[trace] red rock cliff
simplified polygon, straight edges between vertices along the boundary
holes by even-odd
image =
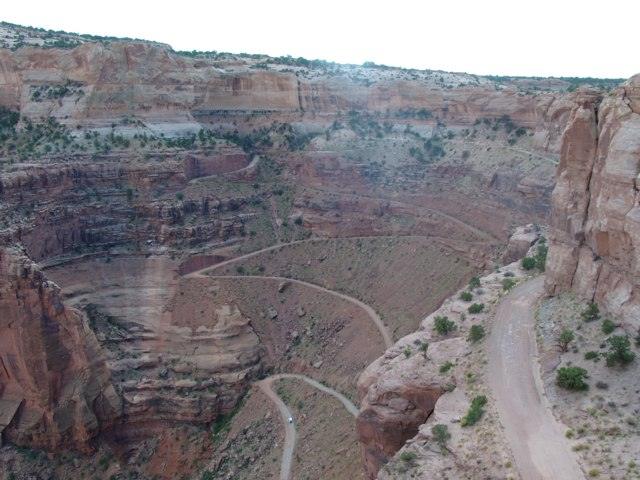
[[[551,237],[546,284],[548,293],[554,294],[571,289],[586,299],[595,300],[608,311],[623,318],[637,328],[640,319],[640,244],[640,76],[636,75],[613,94],[602,99],[594,93],[581,92],[579,103],[573,110],[562,140],[561,161],[558,169],[557,182],[552,198]]]
[[[96,338],[77,310],[66,308],[62,302],[59,288],[53,283],[18,248],[1,248],[0,253],[0,399],[3,415],[0,419],[0,430],[4,439],[18,444],[39,447],[51,450],[70,447],[85,451],[91,450],[90,441],[102,427],[106,426],[118,416],[121,409],[121,402],[112,385]]]

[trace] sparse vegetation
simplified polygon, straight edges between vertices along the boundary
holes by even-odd
[[[483,395],[479,395],[472,400],[471,405],[466,415],[462,418],[461,422],[461,426],[465,427],[475,425],[479,421],[482,416],[484,412],[484,407],[487,402],[487,398]]]
[[[405,450],[400,454],[400,458],[403,462],[411,464],[414,462],[418,455],[414,452]]]
[[[479,277],[475,276],[470,279],[468,286],[470,290],[473,290],[480,287],[481,285],[481,283]]]
[[[474,303],[468,307],[468,312],[471,314],[476,314],[481,313],[484,309],[485,306],[484,303]]]
[[[600,358],[600,354],[597,352],[593,351],[589,351],[584,354],[584,355],[585,360],[589,360],[598,361]]]
[[[473,297],[472,293],[468,291],[462,291],[460,295],[460,299],[467,302],[471,301]]]
[[[437,424],[433,426],[431,431],[433,436],[434,441],[438,444],[442,453],[445,454],[448,452],[447,443],[451,437],[447,426],[443,424]]]
[[[425,359],[427,358],[427,353],[429,345],[429,343],[427,342],[421,342],[419,346],[419,349]]]
[[[585,381],[588,376],[588,371],[580,367],[570,366],[568,367],[562,367],[558,369],[556,379],[557,385],[565,389],[577,391],[587,389],[588,385]]]
[[[454,322],[446,316],[436,316],[434,320],[434,330],[440,335],[446,335],[452,332],[457,328]]]
[[[472,325],[469,331],[468,337],[468,341],[472,342],[470,343],[475,343],[483,339],[485,335],[485,330],[483,326],[479,325],[475,324],[477,325]]]
[[[512,289],[516,284],[516,281],[512,278],[504,278],[502,281],[502,287],[504,291],[508,291]]]
[[[562,352],[567,352],[570,343],[575,339],[575,335],[573,331],[569,329],[563,329],[558,338],[558,346]]]
[[[544,243],[542,243],[537,246],[537,252],[534,257],[535,261],[535,267],[539,270],[543,272],[545,271],[546,260],[548,252],[548,246]]]
[[[528,271],[534,269],[536,266],[536,259],[533,257],[524,257],[521,261],[521,265],[523,269]]]
[[[611,334],[616,328],[616,324],[609,319],[604,319],[602,323],[601,328],[602,332],[607,335]]]
[[[454,365],[452,362],[448,361],[445,364],[441,365],[439,369],[439,373],[444,374],[448,372]]]
[[[609,349],[605,357],[607,366],[612,367],[616,365],[623,366],[632,362],[636,356],[630,349],[630,341],[628,336],[622,335],[609,337],[607,340],[607,344],[609,345]]]
[[[585,322],[588,322],[598,320],[600,317],[600,313],[598,305],[594,302],[590,302],[585,310],[581,314],[581,316]]]

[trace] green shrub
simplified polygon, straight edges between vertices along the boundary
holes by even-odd
[[[602,332],[607,335],[611,334],[616,328],[616,324],[609,319],[605,319],[602,323],[601,328]]]
[[[598,361],[600,357],[600,355],[598,352],[592,351],[587,351],[584,356],[585,360],[591,360]]]
[[[429,343],[427,342],[420,342],[419,350],[421,351],[425,359],[427,358],[427,353],[429,345]]]
[[[448,361],[446,363],[439,367],[439,373],[444,374],[448,372],[454,365],[452,362]]]
[[[457,328],[453,321],[449,320],[447,316],[436,316],[434,320],[434,329],[437,333],[441,335],[445,335],[453,331]]]
[[[536,259],[533,257],[524,257],[521,262],[521,265],[523,269],[527,270],[531,270],[536,267]]]
[[[557,371],[556,383],[561,387],[570,390],[586,390],[588,387],[584,380],[588,377],[588,371],[579,367],[562,367]]]
[[[480,287],[481,285],[481,283],[479,277],[475,276],[471,278],[469,282],[469,289],[472,290]]]
[[[468,291],[462,291],[460,295],[460,299],[467,302],[471,301],[473,297],[472,293]]]
[[[482,303],[474,303],[468,307],[468,312],[472,314],[474,314],[481,313],[484,309],[484,304]]]
[[[600,314],[598,305],[594,302],[590,302],[585,310],[581,314],[581,316],[585,322],[595,321],[600,318]]]
[[[564,329],[560,334],[558,338],[558,344],[562,352],[567,352],[569,344],[574,340],[575,336],[572,330]]]
[[[545,272],[545,267],[548,250],[547,244],[542,244],[537,246],[537,252],[534,258],[535,260],[535,266],[541,271]]]
[[[403,451],[400,455],[400,459],[405,462],[408,463],[413,463],[413,461],[417,458],[417,454],[415,452],[409,451]]]
[[[485,330],[483,326],[481,325],[473,325],[470,329],[468,337],[468,341],[475,343],[481,340],[485,335]]]
[[[447,443],[451,436],[446,425],[442,424],[438,424],[433,426],[431,431],[433,436],[434,441],[438,444],[440,448],[442,453],[447,453]]]
[[[471,405],[466,415],[462,418],[461,422],[461,426],[465,427],[474,425],[479,421],[482,416],[484,412],[483,407],[487,404],[487,399],[485,395],[476,396],[472,401]]]
[[[508,291],[512,289],[516,284],[515,280],[511,278],[504,278],[502,281],[502,286],[504,291]]]
[[[632,362],[636,356],[630,349],[630,342],[629,337],[625,335],[623,336],[619,336],[612,336],[607,339],[607,343],[609,344],[609,350],[606,355],[606,362],[607,366],[622,365],[626,365]]]

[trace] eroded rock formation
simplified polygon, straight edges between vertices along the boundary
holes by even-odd
[[[19,444],[50,449],[72,448],[91,451],[91,441],[101,430],[110,426],[121,413],[121,401],[113,387],[103,354],[94,334],[79,312],[63,304],[58,286],[48,280],[38,267],[18,248],[1,248],[0,253],[0,399],[2,415],[3,438]]]
[[[588,300],[595,300],[611,313],[619,315],[636,327],[640,318],[640,199],[639,188],[640,156],[640,76],[635,76],[611,95],[603,98],[594,92],[586,91],[580,93],[564,134],[556,187],[552,196],[551,238],[547,269],[546,289],[550,295],[571,289]]]

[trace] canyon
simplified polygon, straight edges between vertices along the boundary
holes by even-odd
[[[500,77],[218,52],[180,52],[157,42],[76,35],[1,23],[0,34],[0,478],[395,478],[513,478],[521,464],[502,433],[501,412],[484,365],[492,363],[487,342],[467,340],[479,326],[495,337],[506,319],[498,305],[526,287],[544,269],[544,292],[549,296],[575,295],[582,302],[595,302],[632,335],[640,326],[637,267],[640,81]],[[485,396],[487,414],[473,431],[459,425],[471,398]],[[434,426],[447,424],[451,432],[449,444],[435,439]],[[456,323],[444,336],[435,330],[443,317]],[[539,259],[535,269],[525,268],[522,257]]]

